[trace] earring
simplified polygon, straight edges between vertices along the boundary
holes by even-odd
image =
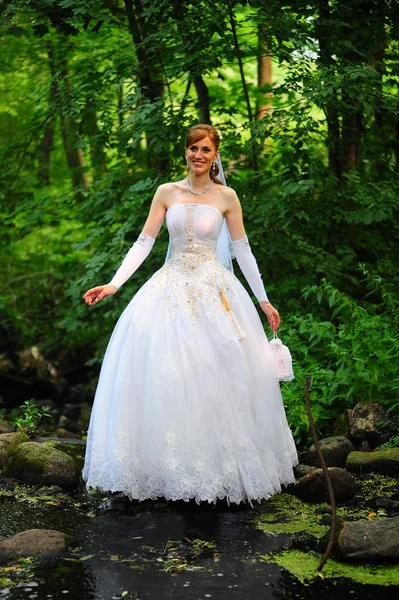
[[[214,160],[212,167],[213,171],[216,171],[216,163]]]

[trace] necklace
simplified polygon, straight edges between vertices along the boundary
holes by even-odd
[[[203,190],[199,192],[197,192],[192,189],[188,179],[188,177],[186,177],[186,184],[188,188],[189,191],[193,194],[197,196],[201,195],[207,192],[208,189],[212,186],[213,182],[213,180],[211,180]]]

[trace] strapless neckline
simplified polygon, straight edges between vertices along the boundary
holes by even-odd
[[[212,208],[218,212],[222,219],[224,219],[224,217],[220,210],[216,207],[212,205],[203,203],[197,203],[194,202],[190,203],[176,203],[169,207],[166,211],[167,212],[171,209],[176,206],[203,206]]]

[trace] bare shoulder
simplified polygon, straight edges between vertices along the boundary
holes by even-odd
[[[241,205],[237,194],[233,188],[226,186],[222,186],[224,187],[220,190],[225,206],[225,212],[227,213],[235,211],[240,209]]]
[[[153,199],[153,203],[157,205],[167,205],[170,197],[175,194],[177,190],[181,188],[181,182],[168,182],[159,185],[156,191]]]
[[[159,185],[156,191],[156,195],[161,196],[166,195],[174,191],[180,182],[168,182]]]

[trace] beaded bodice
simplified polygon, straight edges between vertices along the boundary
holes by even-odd
[[[171,251],[170,260],[177,267],[180,263],[181,267],[193,270],[200,266],[206,261],[216,262],[217,258],[216,253],[217,242],[223,223],[223,216],[217,208],[210,205],[194,203],[176,204],[168,209],[166,219],[171,241]]]

